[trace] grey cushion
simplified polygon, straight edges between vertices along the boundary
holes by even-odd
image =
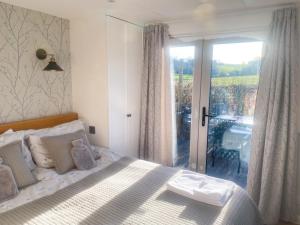
[[[101,158],[101,154],[99,150],[99,148],[98,150],[95,146],[91,146],[90,144],[90,148],[93,156],[95,160],[97,160]]]
[[[72,141],[73,149],[72,147],[71,153],[73,161],[77,169],[82,170],[88,170],[96,166],[96,162],[92,153],[91,148],[90,150],[86,144],[85,146],[83,139],[80,139]]]
[[[12,171],[8,166],[4,165],[1,164],[2,160],[2,158],[0,158],[0,199],[0,203],[11,198],[15,197],[18,193],[18,188],[14,177]]]
[[[72,145],[72,141],[75,140],[79,139],[83,139],[86,144],[86,136],[84,131],[83,130],[79,130],[79,131],[72,133],[55,136],[42,137],[41,139],[45,147],[47,148],[51,155],[54,161],[54,163],[57,173],[61,174],[65,173],[74,168],[75,168],[75,165],[73,161],[71,153]]]
[[[16,141],[9,144],[0,147],[0,156],[3,160],[5,165],[9,166],[10,167],[12,171],[17,184],[18,188],[23,188],[32,184],[36,183],[36,180],[32,173],[27,165],[22,153],[22,141]]]
[[[0,146],[3,146],[15,141],[22,141],[22,153],[27,164],[30,169],[33,170],[36,166],[33,161],[32,158],[31,153],[26,145],[24,141],[24,137],[27,131],[19,131],[15,132],[9,132],[5,134],[0,135]]]

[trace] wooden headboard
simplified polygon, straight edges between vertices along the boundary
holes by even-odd
[[[8,123],[4,124],[0,124],[0,134],[8,130],[8,129],[12,129],[15,131],[33,129],[39,129],[52,127],[60,124],[73,121],[78,119],[78,114],[76,113],[66,113],[68,114],[63,114],[59,115],[51,116],[35,119],[26,120],[22,121]]]

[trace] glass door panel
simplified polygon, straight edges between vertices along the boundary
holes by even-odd
[[[187,45],[183,46],[174,46],[170,48],[171,64],[171,68],[173,79],[174,88],[176,105],[175,104],[176,116],[177,148],[177,152],[175,162],[176,167],[188,168],[189,164],[190,156],[190,140],[191,134],[192,112],[192,100],[193,90],[194,72],[195,50],[195,46],[191,45]]]
[[[202,93],[201,99],[202,115],[202,129],[206,130],[200,138],[207,141],[199,150],[206,153],[206,162],[202,162],[201,166],[206,165],[206,174],[212,176],[230,180],[245,188],[247,184],[248,165],[251,148],[251,140],[253,121],[261,60],[262,49],[263,43],[258,41],[245,41],[241,42],[224,42],[226,43],[211,42],[207,44],[207,70],[203,72],[205,83],[210,88],[206,88],[206,93]]]

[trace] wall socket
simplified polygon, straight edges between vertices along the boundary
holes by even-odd
[[[96,134],[96,131],[95,126],[89,126],[89,134]]]

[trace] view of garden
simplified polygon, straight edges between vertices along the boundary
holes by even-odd
[[[229,63],[215,58],[212,63],[211,76],[211,87],[209,97],[210,104],[209,109],[209,113],[215,117],[209,119],[208,137],[207,162],[206,173],[210,175],[235,181],[244,188],[246,186],[246,182],[248,167],[248,162],[251,148],[250,144],[257,89],[259,80],[260,56],[244,62],[236,63]],[[176,166],[188,168],[189,154],[191,121],[192,95],[193,82],[194,58],[186,58],[174,57],[172,60],[173,64],[176,98],[177,128],[177,135],[178,149]]]

